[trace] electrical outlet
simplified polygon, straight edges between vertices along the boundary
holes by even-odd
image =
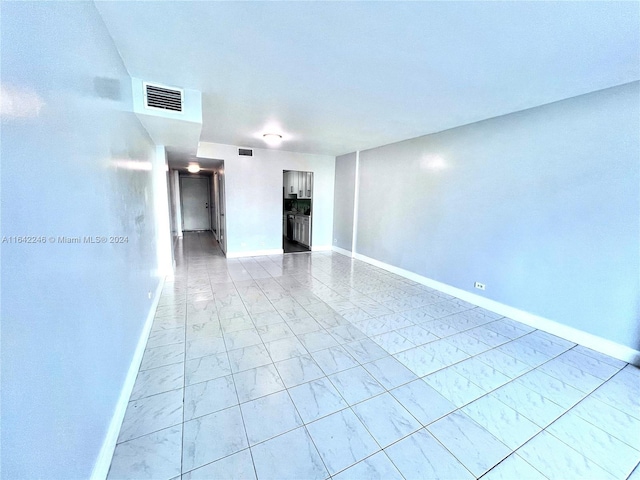
[[[151,299],[152,297],[152,291],[149,290],[148,293],[148,299]]]
[[[475,282],[474,287],[476,288],[484,291],[485,289],[485,284],[479,282]]]

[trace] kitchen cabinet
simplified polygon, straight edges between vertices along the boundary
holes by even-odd
[[[299,174],[298,175],[298,199],[312,199],[312,172],[295,172]]]
[[[295,218],[293,227],[293,240],[307,247],[310,247],[311,239],[310,221],[310,217],[305,215],[295,215]]]
[[[312,198],[312,172],[288,171],[284,173],[284,186],[285,198],[310,199]]]
[[[308,247],[310,247],[311,240],[310,237],[310,216],[306,216],[302,218],[302,226],[301,239],[300,243]]]
[[[287,171],[284,175],[285,198],[296,198],[299,191],[299,179],[298,172],[292,171]]]

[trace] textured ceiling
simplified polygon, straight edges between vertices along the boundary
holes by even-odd
[[[268,129],[284,134],[283,150],[336,155],[391,143],[640,79],[639,2],[211,2],[179,1],[147,2],[96,2],[97,6],[131,76],[202,91],[203,121],[201,141],[264,148],[261,134]]]

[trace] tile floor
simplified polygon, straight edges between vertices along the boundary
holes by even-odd
[[[358,261],[333,253],[308,253],[226,260],[209,234],[190,234],[177,246],[177,275],[165,285],[115,452],[108,478],[201,479],[474,479],[640,479],[640,369]]]

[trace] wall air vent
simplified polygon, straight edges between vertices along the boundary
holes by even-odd
[[[184,93],[182,89],[176,88],[172,88],[150,83],[144,82],[144,102],[145,108],[155,109],[180,113],[183,111],[183,101]]]
[[[240,148],[238,152],[239,155],[242,156],[251,156],[253,155],[253,151],[250,149],[244,149]]]

